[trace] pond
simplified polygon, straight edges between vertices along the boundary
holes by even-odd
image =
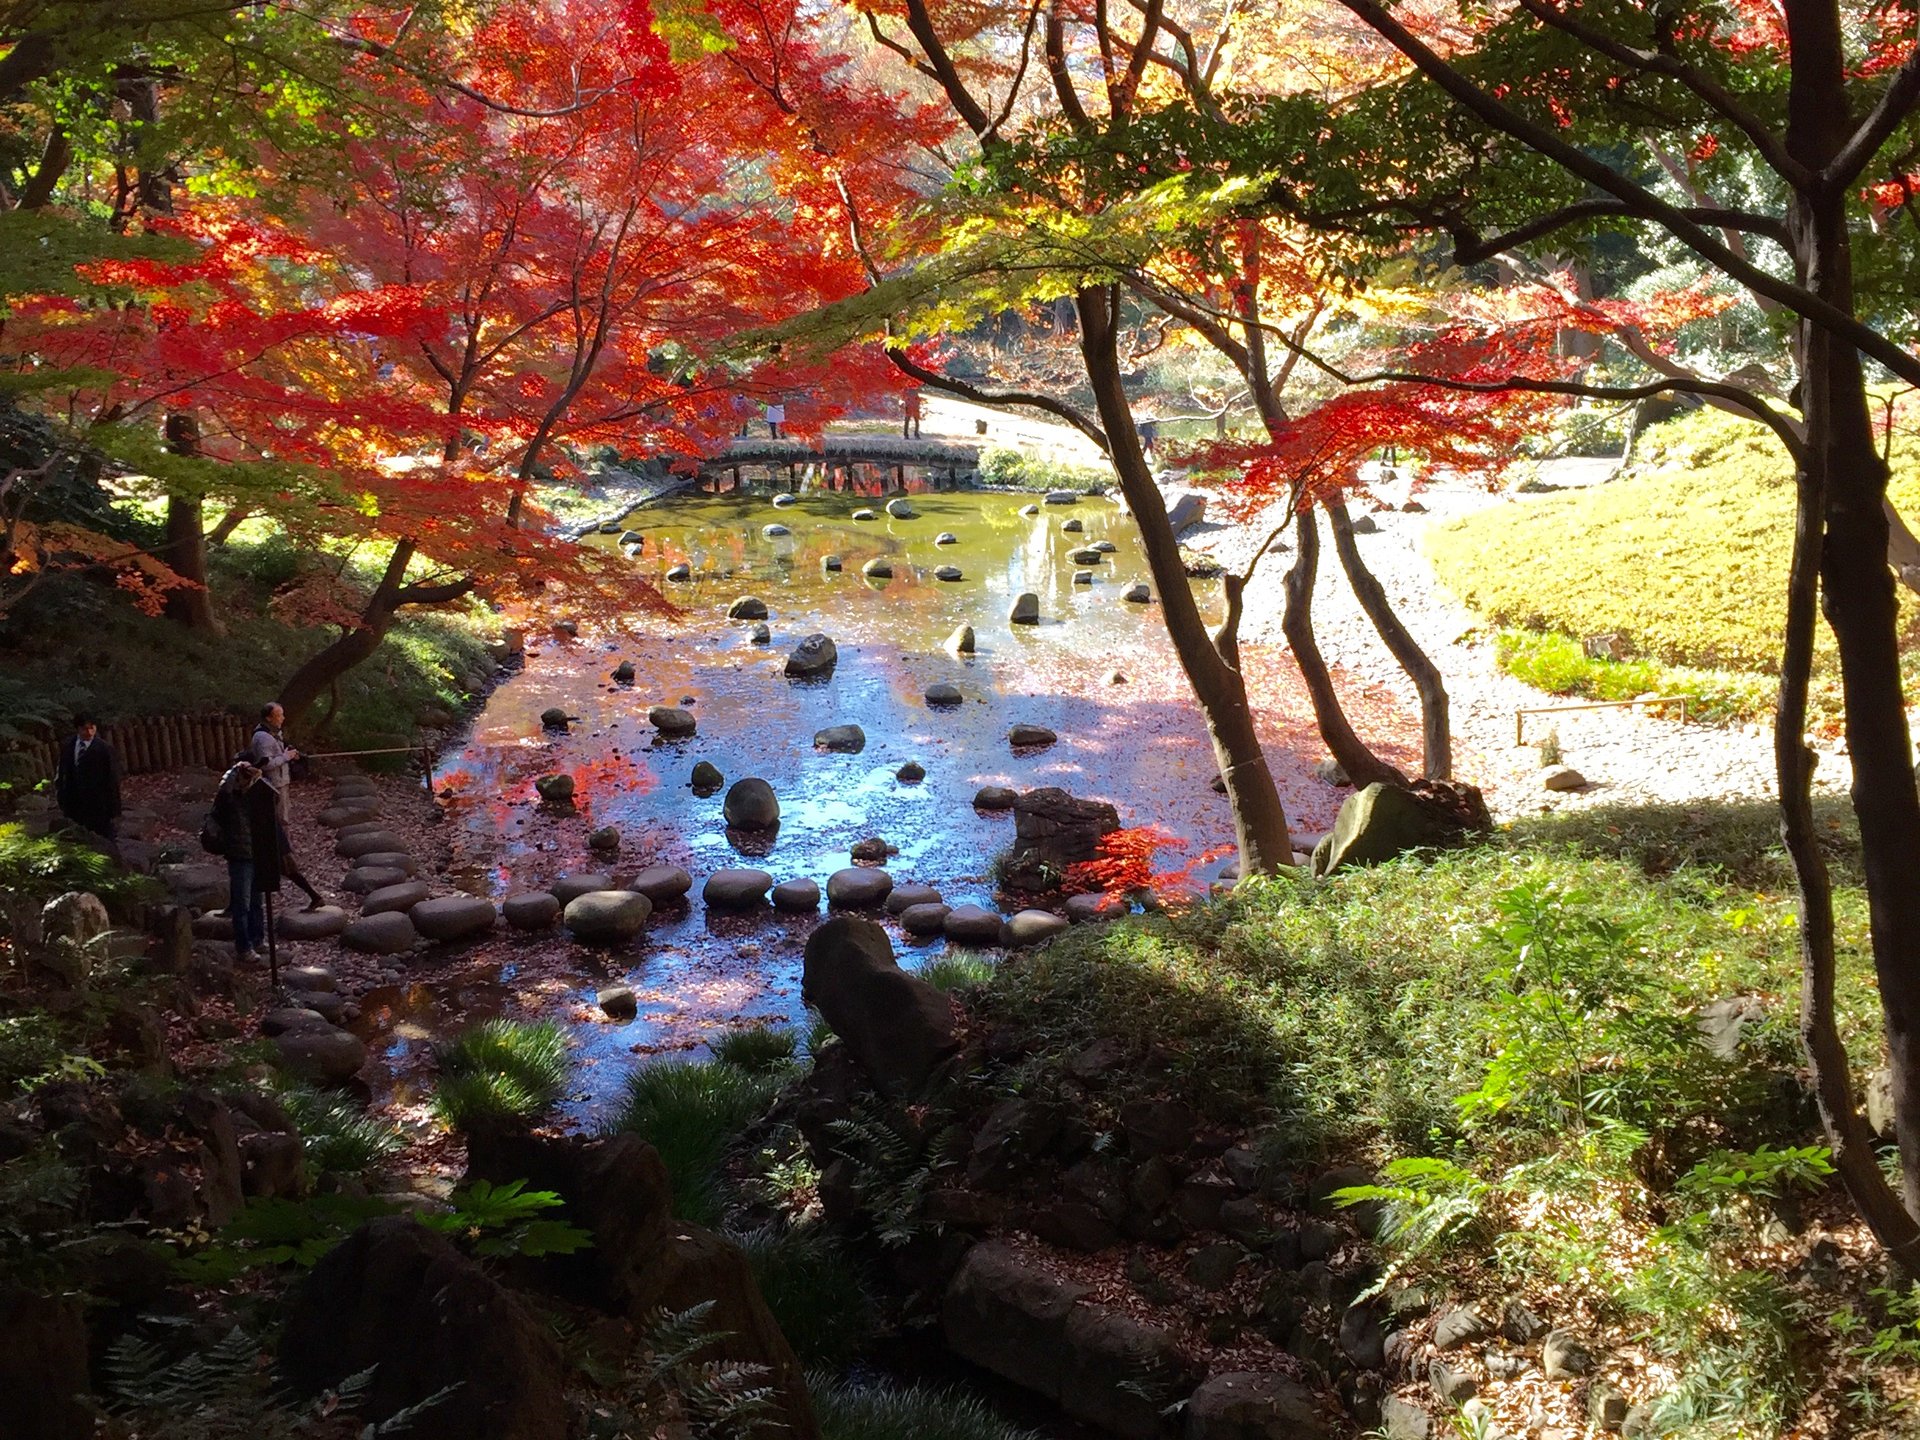
[[[642,948],[601,971],[579,963],[556,983],[586,1008],[600,985],[623,978],[639,996],[637,1020],[579,1026],[584,1080],[571,1108],[590,1115],[615,1094],[634,1054],[691,1048],[729,1024],[799,1020],[801,947],[817,916],[708,912],[697,892],[711,871],[741,864],[820,882],[849,863],[853,842],[876,835],[899,850],[885,865],[896,881],[936,884],[949,904],[994,904],[993,859],[1012,841],[1013,816],[973,808],[981,785],[1054,786],[1117,805],[1123,825],[1153,825],[1184,842],[1191,884],[1202,887],[1232,855],[1229,805],[1209,787],[1216,765],[1199,715],[1173,657],[1157,605],[1126,602],[1122,591],[1149,576],[1133,521],[1113,501],[1091,497],[1022,514],[1039,496],[971,491],[911,495],[915,518],[889,517],[875,498],[816,491],[777,508],[768,494],[683,495],[632,513],[625,522],[643,537],[631,559],[685,612],[678,622],[644,621],[623,634],[540,637],[523,669],[495,691],[461,752],[442,767],[460,883],[498,897],[578,870],[677,864],[696,877],[693,902],[657,909]],[[720,793],[695,795],[689,776],[704,759],[733,781],[751,774],[769,780],[780,801],[782,821],[771,837],[727,830]],[[830,680],[794,681],[783,673],[787,654],[810,632],[830,634],[840,656]],[[697,734],[672,742],[657,736],[646,715],[652,705],[685,705],[697,718]],[[576,778],[574,813],[536,803],[534,779],[558,771]],[[815,749],[815,731],[847,723],[865,730],[865,748],[855,755]],[[753,624],[726,618],[733,601],[748,594],[766,602],[771,643],[753,643]],[[623,838],[616,864],[596,863],[585,843],[589,830],[610,824]],[[1057,731],[1052,747],[1016,753],[1006,737],[1022,721]],[[1040,597],[1040,624],[1011,625],[1013,599],[1029,589]],[[945,942],[909,940],[893,926],[904,964],[941,952]],[[566,734],[543,731],[539,716],[553,706],[579,718]],[[961,624],[974,628],[976,652],[956,655],[942,642]],[[929,706],[923,692],[938,681],[960,689],[959,705]],[[863,563],[881,556],[892,565],[890,580],[864,577]],[[925,767],[919,784],[895,776],[908,760]],[[636,667],[631,685],[610,679],[621,659]],[[1216,586],[1197,581],[1204,607],[1217,606]],[[1076,563],[1072,552],[1098,545],[1098,563]],[[958,567],[960,580],[934,579],[939,565]],[[669,569],[685,564],[691,578],[668,582]]]

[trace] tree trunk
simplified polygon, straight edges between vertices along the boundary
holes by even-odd
[[[1355,543],[1351,521],[1343,501],[1336,499],[1325,504],[1338,555],[1353,591],[1384,643],[1413,683],[1421,704],[1423,739],[1423,777],[1430,780],[1451,780],[1452,768],[1449,703],[1441,673],[1397,616],[1382,586],[1366,566]]]
[[[367,602],[357,624],[300,665],[281,690],[278,699],[284,711],[287,728],[297,728],[320,695],[336,683],[341,676],[373,655],[390,629],[400,604],[406,569],[415,553],[412,542],[397,543],[383,578]]]
[[[204,499],[197,491],[189,494],[170,494],[167,499],[164,544],[159,557],[189,584],[166,592],[166,616],[192,630],[219,634],[222,628],[214,615],[207,580],[207,546],[204,525]],[[198,420],[188,411],[169,413],[164,426],[168,447],[184,457],[197,457],[201,451]]]
[[[1110,286],[1082,289],[1075,298],[1085,366],[1122,491],[1135,518],[1171,640],[1206,721],[1232,807],[1243,877],[1273,873],[1293,863],[1291,842],[1283,807],[1260,745],[1242,674],[1231,660],[1239,599],[1230,595],[1228,619],[1218,641],[1209,634],[1191,590],[1161,494],[1153,482],[1132,421],[1117,356],[1117,296]]]
[[[1379,783],[1405,787],[1407,778],[1373,752],[1354,732],[1344,713],[1313,630],[1311,604],[1318,573],[1319,541],[1317,518],[1311,506],[1295,515],[1296,558],[1286,577],[1282,628],[1310,694],[1318,728],[1330,754],[1357,788]]]
[[[1851,800],[1858,822],[1903,1181],[1904,1212],[1897,1210],[1877,1167],[1850,1160],[1841,1173],[1862,1214],[1883,1244],[1911,1268],[1920,1258],[1920,1036],[1920,809],[1899,669],[1897,597],[1888,559],[1887,470],[1875,447],[1859,352],[1817,325],[1803,324],[1802,396],[1806,435],[1803,485],[1820,504],[1825,533],[1818,564],[1825,612],[1838,644],[1845,708],[1845,732],[1853,768]],[[1837,10],[1828,0],[1786,0],[1792,64],[1786,149],[1817,177],[1847,140],[1846,53]],[[1803,909],[1813,933],[1804,939],[1807,1049],[1836,1153],[1858,1148],[1859,1133],[1841,1048],[1820,992],[1831,987],[1832,918],[1819,912],[1824,874],[1809,875],[1802,866]],[[1851,313],[1854,303],[1844,195],[1816,185],[1797,192],[1789,208],[1789,231],[1799,280],[1813,294]],[[1791,766],[1800,738],[1798,731],[1775,737],[1783,775],[1805,790],[1805,778]],[[1783,787],[1787,825],[1806,824]],[[1783,692],[1782,721],[1798,719]]]

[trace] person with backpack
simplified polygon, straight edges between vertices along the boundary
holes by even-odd
[[[266,938],[263,890],[256,886],[256,861],[262,838],[277,867],[278,837],[270,789],[257,796],[252,793],[262,784],[260,769],[245,759],[239,759],[223,775],[211,809],[202,827],[202,847],[226,859],[229,882],[228,913],[232,921],[236,961],[244,963],[255,959]],[[262,835],[259,820],[264,812],[266,824]]]

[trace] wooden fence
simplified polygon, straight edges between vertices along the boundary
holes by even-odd
[[[253,727],[252,721],[232,714],[142,716],[100,727],[102,736],[109,742],[125,774],[138,774],[195,766],[223,770],[233,758],[247,747]],[[53,776],[59,745],[72,743],[71,733],[54,740],[30,743],[10,751],[11,768],[27,769],[37,776]]]

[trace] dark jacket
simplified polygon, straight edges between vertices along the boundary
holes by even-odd
[[[122,812],[118,764],[111,748],[104,739],[96,735],[77,762],[75,756],[77,737],[69,736],[61,743],[56,766],[55,795],[61,812],[78,823],[94,828],[103,828]]]
[[[248,802],[253,790],[261,788],[261,782],[256,781],[246,792],[241,790],[230,771],[221,781],[212,806],[212,817],[220,838],[220,854],[231,860],[253,861],[257,849],[251,807]]]

